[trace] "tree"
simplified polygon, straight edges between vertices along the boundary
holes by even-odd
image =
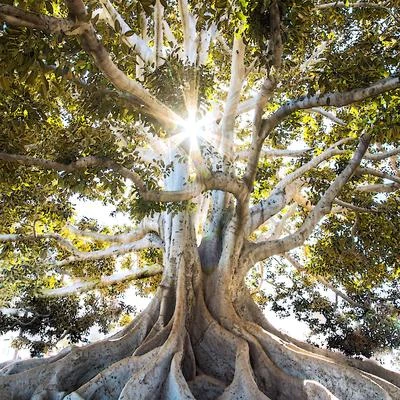
[[[350,291],[359,281],[362,287],[393,282],[400,270],[395,232],[399,225],[398,189],[399,119],[399,11],[394,2],[321,3],[314,1],[229,1],[189,2],[185,0],[124,2],[67,0],[63,2],[43,0],[0,4],[1,32],[1,110],[2,248],[4,277],[30,275],[37,283],[35,296],[47,296],[88,290],[163,272],[157,291],[148,308],[112,338],[84,347],[71,347],[52,357],[3,365],[0,389],[2,398],[25,399],[241,398],[274,399],[400,399],[400,376],[373,363],[350,358],[291,339],[272,327],[255,303],[244,281],[250,270],[282,254],[294,265],[335,290],[345,301],[356,302],[358,294]],[[100,199],[130,214],[137,228],[126,231],[98,231],[92,226],[72,226],[70,199],[74,193],[89,199]],[[3,301],[12,306],[27,290],[20,279],[6,281]],[[376,215],[378,238],[369,238],[365,215]],[[373,279],[363,279],[362,272],[378,265],[382,272]],[[64,287],[65,275],[81,279],[72,286]],[[398,303],[387,315],[395,319]],[[299,251],[305,245],[306,260]],[[139,259],[130,255],[140,251]]]

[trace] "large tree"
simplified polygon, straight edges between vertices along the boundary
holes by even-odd
[[[373,363],[352,359],[292,339],[273,328],[255,303],[244,281],[249,272],[279,255],[332,289],[344,300],[358,306],[351,293],[343,293],[356,285],[387,285],[399,274],[398,243],[395,236],[399,221],[399,114],[399,12],[395,1],[373,2],[265,1],[133,1],[29,0],[0,3],[1,133],[2,274],[6,281],[1,301],[9,306],[9,315],[19,316],[20,310],[13,308],[29,292],[31,297],[57,295],[120,284],[139,277],[163,274],[150,306],[120,332],[109,339],[83,347],[70,347],[54,357],[3,364],[0,395],[4,399],[329,399],[400,399],[400,376]],[[99,199],[130,215],[137,228],[126,231],[99,231],[87,221],[73,227],[70,200],[74,193],[89,199]],[[37,285],[30,293],[21,277],[29,278]],[[63,286],[67,276],[80,278],[71,286]],[[382,271],[367,280],[362,271]],[[318,267],[301,266],[311,260]],[[389,315],[396,318],[396,304]],[[361,307],[373,307],[366,300]]]

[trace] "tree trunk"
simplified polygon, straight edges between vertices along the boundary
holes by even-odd
[[[339,354],[315,348],[285,336],[271,326],[251,298],[246,288],[238,284],[229,273],[239,258],[223,259],[226,243],[219,246],[204,242],[198,250],[189,214],[182,212],[174,215],[167,215],[165,225],[165,261],[163,279],[154,298],[146,310],[127,327],[111,338],[86,346],[66,349],[56,356],[45,359],[14,362],[2,367],[0,381],[0,399],[70,399],[203,399],[352,399],[400,399],[400,376],[372,363],[349,359]],[[221,254],[217,268],[201,269],[216,255]],[[209,256],[212,249],[217,252]]]

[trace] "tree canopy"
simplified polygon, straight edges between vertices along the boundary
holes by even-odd
[[[184,325],[189,338],[176,342],[185,349],[188,339],[194,348],[191,362],[203,371],[202,362],[189,326],[204,327],[190,310],[202,306],[226,330],[247,342],[257,385],[245,392],[251,397],[258,389],[271,398],[281,398],[263,382],[261,369],[253,359],[263,341],[246,323],[272,329],[251,304],[268,305],[281,316],[291,314],[308,323],[315,336],[322,335],[326,347],[365,357],[400,345],[399,301],[400,251],[400,54],[400,9],[396,1],[336,2],[282,0],[142,1],[23,0],[0,3],[0,319],[0,333],[19,331],[19,346],[29,346],[33,355],[41,355],[64,337],[72,343],[81,341],[95,323],[106,333],[112,323],[127,321],[134,308],[124,303],[123,295],[133,283],[141,294],[155,293],[151,308],[159,317],[135,317],[122,332],[141,325],[138,355],[153,353],[171,332]],[[126,226],[102,226],[92,219],[77,219],[74,202],[77,198],[101,202],[130,217]],[[217,366],[209,375],[224,382],[225,399],[237,390],[236,372],[221,372]],[[241,344],[228,351],[237,356],[235,365],[247,365]],[[80,381],[60,391],[66,395],[86,383]],[[28,368],[18,364],[5,370],[16,374]],[[195,398],[202,398],[195,382],[189,387]],[[177,390],[173,383],[162,383],[165,393]],[[339,398],[346,398],[344,392],[326,385]],[[183,323],[178,310],[195,318]],[[395,400],[400,391],[384,388]],[[307,374],[284,372],[307,380]],[[119,393],[135,393],[105,385]],[[179,282],[186,282],[185,297]],[[80,397],[91,391],[83,386]]]

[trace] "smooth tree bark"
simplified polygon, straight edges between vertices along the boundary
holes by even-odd
[[[358,191],[380,191],[386,188],[399,189],[399,178],[369,167],[359,167],[363,160],[383,162],[400,153],[398,149],[368,152],[371,138],[368,132],[339,141],[282,178],[265,198],[254,204],[251,197],[260,160],[266,158],[301,157],[310,153],[310,148],[290,150],[264,148],[263,144],[277,126],[300,110],[320,114],[337,124],[345,123],[325,106],[340,107],[373,97],[400,87],[399,77],[395,76],[373,82],[368,86],[291,100],[264,116],[264,110],[279,83],[279,74],[269,73],[261,84],[259,93],[244,104],[239,100],[249,70],[244,63],[246,44],[238,32],[235,36],[231,50],[215,25],[196,33],[196,18],[185,0],[178,0],[178,9],[182,24],[182,44],[163,19],[163,5],[157,0],[154,9],[154,46],[150,47],[146,29],[143,38],[135,34],[122,40],[134,49],[142,64],[154,69],[162,65],[164,36],[171,46],[180,46],[179,59],[194,68],[203,65],[210,46],[219,46],[232,57],[231,74],[224,107],[216,112],[210,129],[216,138],[210,169],[195,158],[207,157],[198,149],[190,149],[187,139],[177,147],[161,138],[154,155],[164,150],[163,157],[172,167],[159,190],[147,189],[145,181],[138,173],[112,160],[93,156],[84,157],[68,164],[21,154],[0,153],[0,160],[7,164],[72,173],[92,168],[110,170],[130,182],[144,200],[180,204],[178,208],[166,210],[143,221],[134,231],[116,235],[104,235],[67,226],[66,230],[77,237],[110,243],[106,249],[87,252],[79,250],[67,237],[53,232],[32,235],[0,234],[0,242],[26,242],[46,240],[69,252],[70,256],[56,262],[49,260],[49,267],[61,270],[70,263],[122,255],[145,248],[162,249],[163,265],[154,265],[104,277],[97,281],[78,281],[69,286],[44,292],[42,296],[61,296],[162,273],[161,282],[148,308],[120,332],[107,339],[82,347],[73,346],[52,357],[4,363],[0,371],[0,399],[85,399],[217,399],[324,400],[333,399],[366,400],[400,399],[400,375],[386,370],[373,362],[357,360],[303,343],[284,335],[272,326],[253,300],[244,282],[248,271],[261,261],[277,255],[284,255],[295,263],[289,252],[303,245],[323,218],[338,204],[337,212],[366,210],[338,199],[342,189],[355,174],[373,176],[392,181],[381,185],[360,185]],[[10,25],[29,28],[52,34],[56,32],[78,36],[82,47],[111,84],[124,94],[131,105],[160,124],[171,137],[183,129],[185,119],[155,97],[137,80],[121,71],[107,51],[88,16],[85,4],[80,0],[65,0],[70,16],[66,19],[54,18],[0,3],[0,20]],[[331,182],[319,200],[314,205],[304,199],[305,175],[311,170],[339,155],[348,154],[351,148],[352,154],[346,165]],[[278,1],[270,3],[272,71],[278,71],[282,63],[282,42]],[[241,113],[255,110],[250,148],[235,154],[234,135],[236,119]],[[101,19],[113,26],[117,23],[125,33],[131,30],[112,2],[102,1]],[[301,224],[284,226],[299,203],[308,213]],[[189,116],[197,95],[196,84],[190,81],[184,94]],[[254,238],[257,229],[273,221],[278,214],[281,218],[270,236]],[[319,4],[317,8],[344,7],[344,2]],[[202,129],[201,121],[192,120],[192,133]],[[234,163],[242,165],[242,175],[233,167]],[[192,201],[197,207],[182,205],[181,201]],[[355,7],[374,6],[360,1]],[[216,168],[221,159],[225,156],[221,168]],[[345,299],[346,295],[330,286]]]

